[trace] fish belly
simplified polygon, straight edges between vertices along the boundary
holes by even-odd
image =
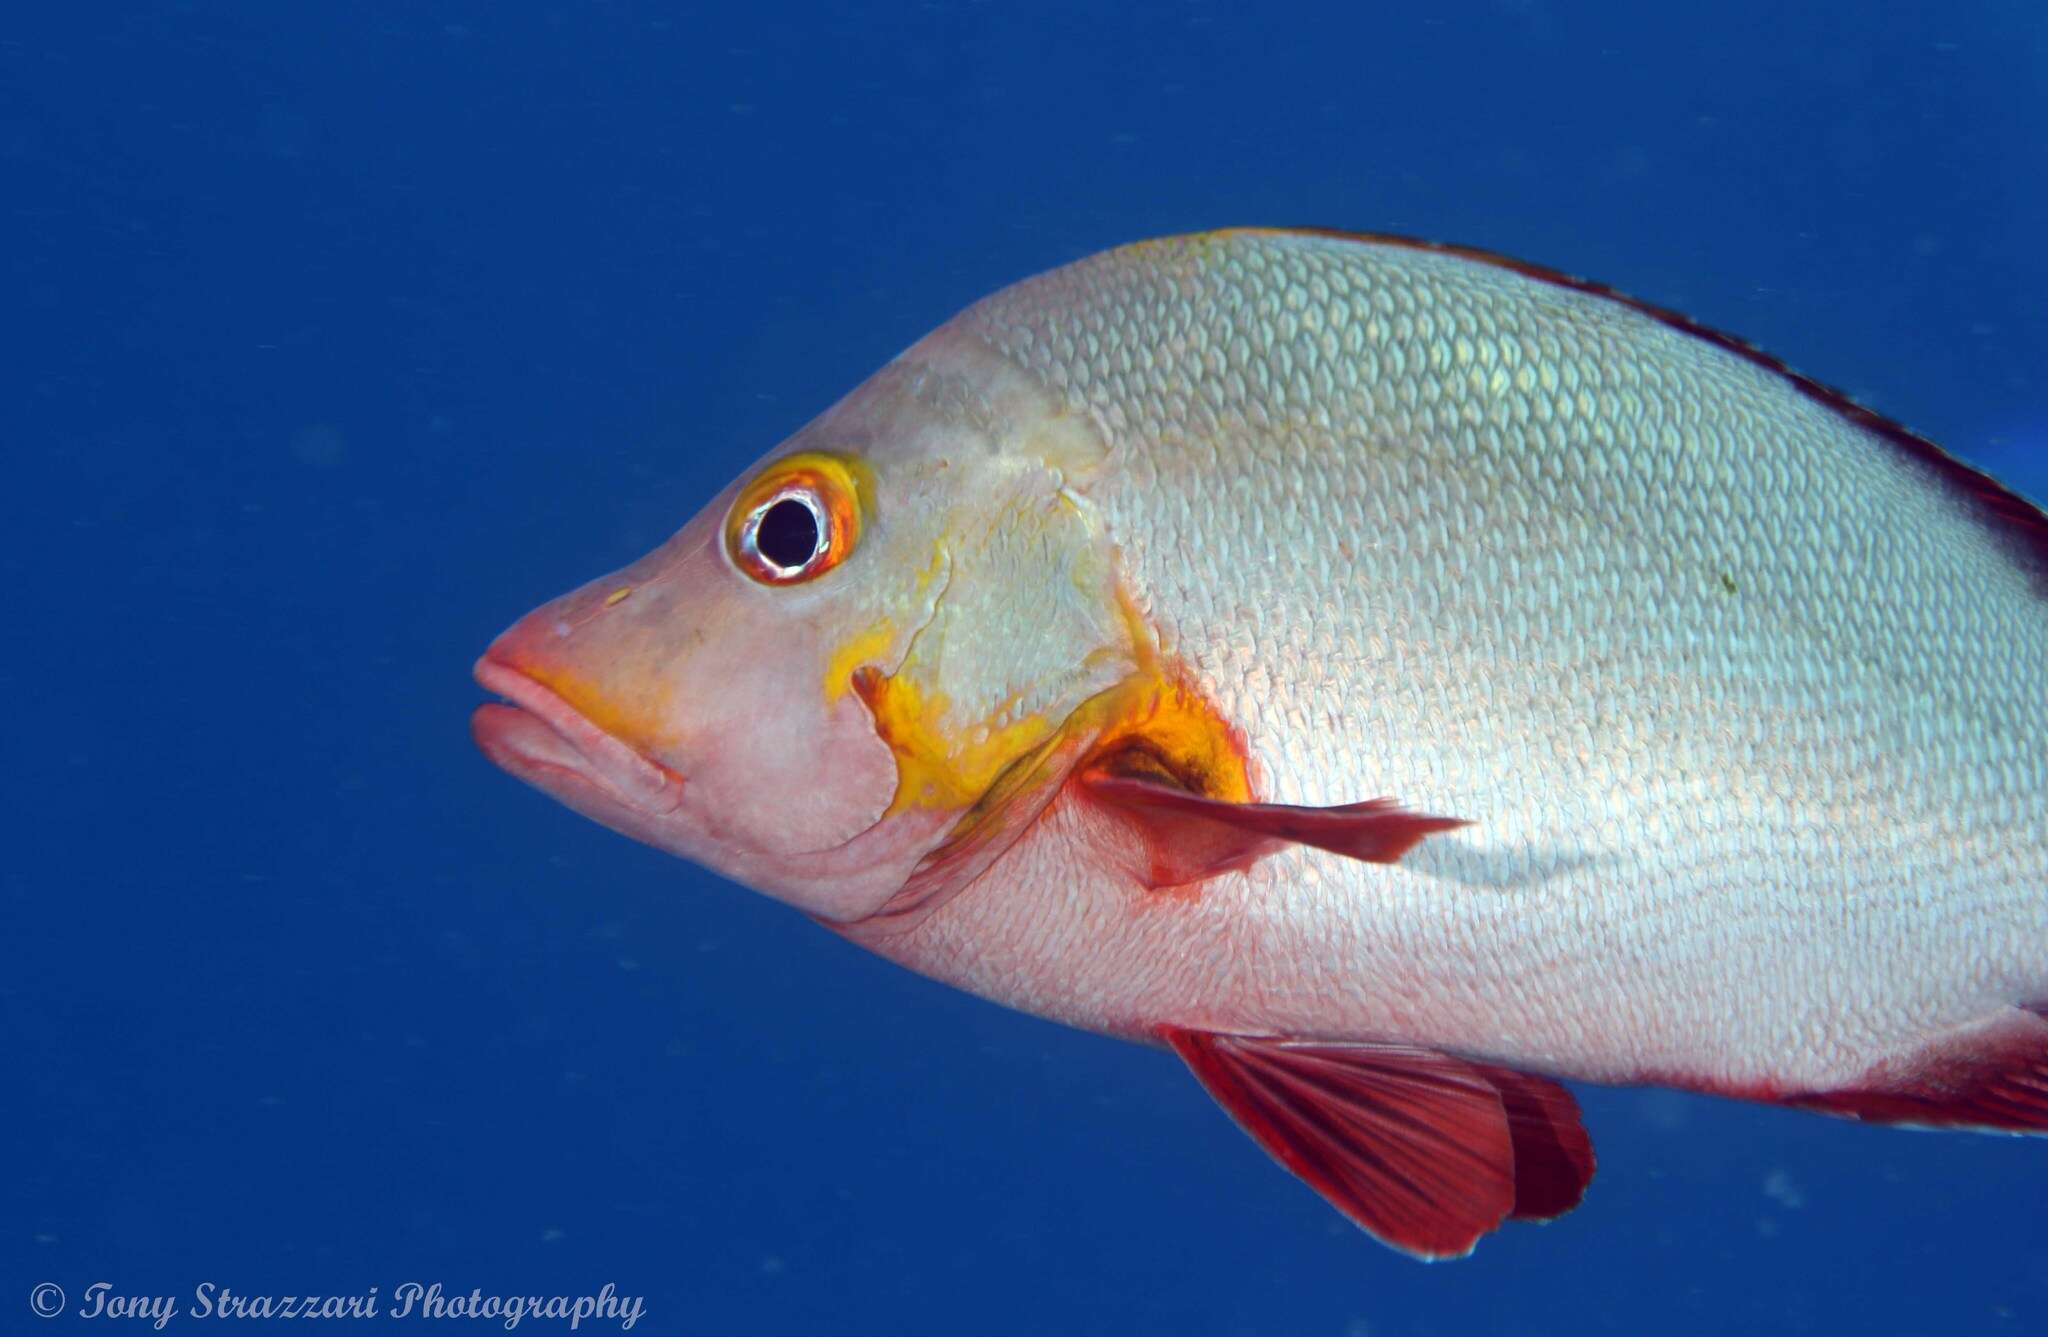
[[[1230,233],[1129,247],[1005,290],[941,333],[996,348],[1101,425],[1109,462],[1080,488],[1121,556],[1126,585],[1161,646],[1242,733],[1260,798],[1320,806],[1382,796],[1471,822],[1384,868],[1298,850],[1184,893],[1145,893],[1089,859],[1095,814],[1063,800],[995,871],[921,930],[913,963],[1009,1003],[1116,1032],[1160,1024],[1427,1044],[1596,1080],[1665,1079],[1724,1089],[1826,1086],[2048,996],[2048,629],[2039,577],[2016,543],[1941,473],[1768,367],[1616,301],[1453,254],[1296,234]]]

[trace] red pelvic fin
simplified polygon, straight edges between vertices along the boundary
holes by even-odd
[[[1428,835],[1468,825],[1464,820],[1413,813],[1388,798],[1326,808],[1219,800],[1189,791],[1162,779],[1090,769],[1076,778],[1084,795],[1123,816],[1138,828],[1150,856],[1149,883],[1154,888],[1182,885],[1243,868],[1290,844],[1307,845],[1368,862],[1394,863]]]
[[[1545,1221],[1556,1218],[1577,1207],[1595,1171],[1596,1158],[1574,1097],[1563,1087],[1548,1079],[1498,1067],[1473,1065],[1498,1090],[1514,1147],[1516,1196],[1512,1216],[1517,1219]]]
[[[1160,1032],[1207,1089],[1260,1146],[1363,1229],[1391,1246],[1427,1260],[1462,1256],[1508,1216],[1550,1218],[1574,1206],[1592,1172],[1592,1153],[1569,1094],[1549,1081],[1411,1047],[1227,1035],[1165,1027]]]
[[[2007,1132],[2048,1133],[2048,1020],[2032,1005],[2000,1018],[1961,1041],[1924,1053],[1893,1070],[1877,1069],[1864,1084],[1844,1090],[1803,1093],[1782,1098],[1784,1103],[1866,1122]]]

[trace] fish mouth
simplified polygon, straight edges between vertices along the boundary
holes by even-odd
[[[607,816],[589,809],[623,809],[639,817],[662,817],[674,812],[683,800],[684,778],[598,726],[555,692],[514,666],[487,654],[474,665],[473,676],[481,687],[505,700],[480,705],[470,719],[473,737],[487,757],[506,771],[603,822]]]

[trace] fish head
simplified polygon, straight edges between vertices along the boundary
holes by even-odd
[[[1114,582],[1113,557],[1084,489],[1105,454],[1100,431],[971,336],[941,329],[750,468],[666,543],[638,561],[539,608],[499,636],[476,666],[479,683],[504,699],[478,708],[472,729],[485,754],[508,771],[612,829],[685,857],[833,923],[874,916],[969,825],[986,834],[992,794],[1007,799],[1024,771],[1042,791],[1096,698],[1131,673],[1137,651]]]

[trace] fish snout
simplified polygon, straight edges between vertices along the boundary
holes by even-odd
[[[586,812],[594,802],[625,806],[646,817],[666,814],[680,804],[684,778],[661,760],[674,741],[666,707],[671,691],[651,657],[639,649],[624,619],[610,618],[605,594],[580,591],[532,612],[495,639],[473,669],[477,683],[504,700],[481,705],[472,716],[472,734],[485,754],[504,769]],[[591,812],[599,820],[617,826],[616,814]]]

